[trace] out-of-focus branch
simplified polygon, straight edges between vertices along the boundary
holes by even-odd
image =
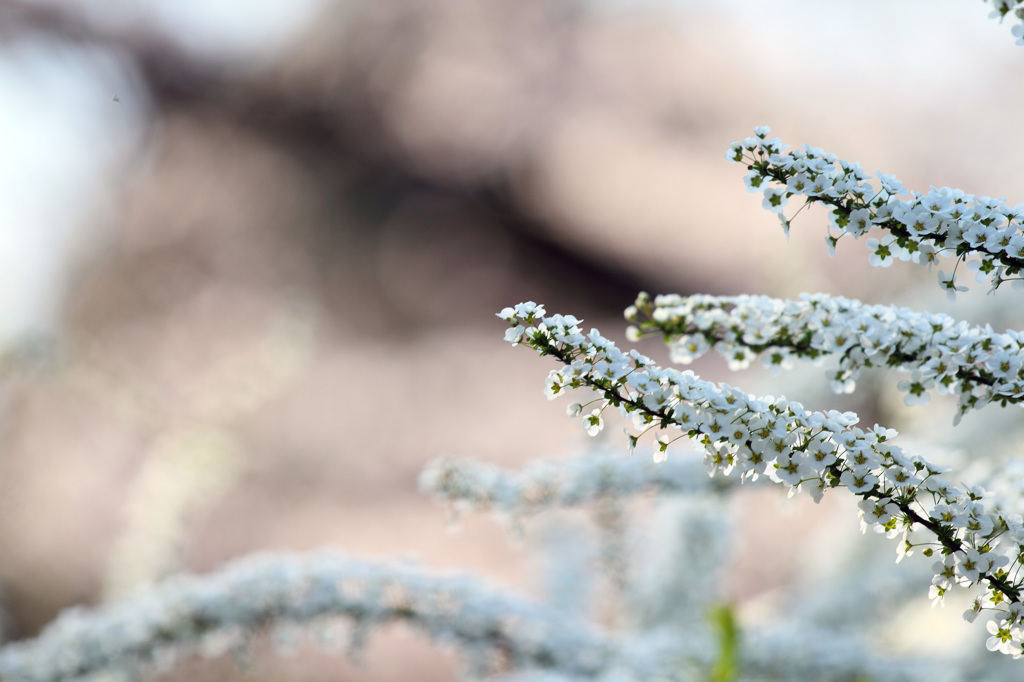
[[[214,575],[169,583],[136,598],[91,611],[67,611],[36,640],[0,648],[0,679],[42,682],[73,679],[92,675],[142,672],[159,663],[165,666],[204,650],[210,653],[244,647],[251,638],[265,631],[283,627],[306,629],[334,625],[333,618],[347,621],[352,631],[341,647],[358,648],[373,628],[402,620],[436,640],[458,642],[467,652],[479,648],[501,652],[514,667],[543,667],[572,675],[592,676],[606,665],[615,650],[602,636],[552,610],[488,588],[469,578],[437,578],[410,567],[381,565],[326,553],[307,557],[278,555],[248,557]]]

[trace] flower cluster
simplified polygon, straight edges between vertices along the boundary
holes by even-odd
[[[637,433],[628,433],[631,448],[645,431],[657,430],[660,450],[677,438],[690,437],[705,447],[704,463],[712,475],[736,476],[742,481],[766,477],[790,488],[790,495],[804,490],[818,501],[827,489],[843,487],[859,497],[862,522],[892,537],[900,536],[900,557],[920,547],[927,556],[937,556],[931,594],[938,602],[955,585],[985,585],[985,596],[965,616],[972,620],[981,607],[1001,612],[997,649],[1018,657],[1024,654],[1024,605],[1020,600],[1024,579],[1017,575],[1024,559],[1024,518],[987,507],[984,490],[961,488],[938,476],[944,470],[891,444],[897,432],[877,425],[868,431],[856,427],[856,414],[833,412],[811,412],[783,397],[754,397],[730,386],[703,381],[691,372],[659,367],[635,350],[625,354],[596,330],[584,335],[575,317],[558,315],[547,317],[543,307],[531,302],[502,310],[498,316],[509,323],[505,339],[556,359],[564,366],[549,373],[545,393],[552,399],[572,389],[591,389],[598,396],[585,406],[573,403],[568,412],[578,417],[592,405],[597,405],[581,421],[590,434],[602,428],[607,407],[618,408]],[[927,534],[926,541],[912,542],[911,531]]]
[[[889,367],[911,372],[911,378],[898,383],[908,405],[928,403],[932,390],[959,396],[958,419],[969,410],[994,402],[1003,405],[1024,402],[1024,334],[1012,330],[995,334],[990,326],[974,327],[941,314],[927,314],[893,306],[866,305],[858,301],[821,294],[802,294],[799,300],[783,300],[762,296],[734,296],[730,297],[662,295],[653,299],[642,293],[625,315],[633,324],[631,339],[653,332],[663,334],[674,362],[689,363],[712,348],[729,360],[731,369],[742,369],[757,357],[774,372],[790,368],[793,358],[815,360],[837,355],[839,368],[829,372],[834,391],[851,392],[862,368]]]
[[[995,9],[990,16],[1002,19],[1011,14],[1015,16],[1018,20],[1017,24],[1013,26],[1012,32],[1016,39],[1016,45],[1024,45],[1024,0],[989,0]]]
[[[975,272],[978,282],[989,281],[993,290],[1008,280],[1016,286],[1024,285],[1021,275],[1024,264],[1024,203],[1011,207],[1001,199],[977,197],[954,188],[933,188],[927,193],[911,192],[905,200],[906,190],[895,177],[877,172],[878,188],[857,163],[838,159],[835,155],[807,145],[793,152],[778,138],[768,138],[768,126],[755,127],[755,136],[731,143],[725,159],[746,165],[749,171],[744,180],[748,191],[763,194],[763,207],[778,214],[787,233],[791,222],[783,213],[790,198],[802,195],[806,204],[819,203],[829,207],[830,232],[826,238],[831,253],[842,236],[861,237],[876,228],[884,232],[882,237],[867,239],[871,264],[887,268],[895,258],[930,265],[949,255]],[[939,270],[939,282],[950,298],[967,287],[957,284],[956,267],[949,273]]]

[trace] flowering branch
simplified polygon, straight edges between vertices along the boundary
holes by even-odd
[[[466,577],[432,577],[412,567],[377,564],[325,553],[307,556],[268,555],[245,558],[212,575],[166,583],[156,590],[99,609],[66,611],[35,640],[0,648],[0,679],[27,682],[48,682],[125,671],[131,676],[159,665],[167,666],[198,652],[216,655],[243,645],[267,628],[307,628],[336,625],[338,617],[353,624],[356,647],[372,628],[394,621],[404,621],[440,641],[457,642],[464,651],[482,650],[501,653],[512,668],[543,667],[559,673],[589,677],[606,668],[614,654],[612,645],[585,625],[558,612],[484,586]]]
[[[674,458],[656,464],[645,458],[622,458],[603,451],[559,462],[537,460],[518,473],[470,460],[438,460],[428,465],[421,477],[421,489],[436,498],[476,509],[496,508],[504,511],[535,513],[554,507],[574,506],[609,497],[617,498],[644,491],[673,495],[710,490],[718,492],[730,479],[701,476],[702,464],[691,458]],[[870,584],[852,585],[841,594],[842,617],[837,617],[835,593],[829,592],[826,605],[806,614],[806,619],[790,619],[767,630],[745,629],[737,663],[741,671],[766,679],[791,679],[956,680],[961,673],[947,661],[896,660],[878,657],[864,641],[846,631],[867,604],[898,604],[891,599],[872,599],[895,582],[889,570],[882,580],[876,571]],[[666,661],[678,677],[684,669],[692,669],[692,675],[680,679],[707,679],[714,662],[715,644],[707,634],[703,610],[686,610],[687,598],[671,592],[671,602],[665,609],[686,614],[668,621],[657,619],[655,628],[644,626],[635,635],[619,640],[621,655],[616,666],[593,678],[573,677],[547,670],[522,671],[495,679],[504,682],[636,681],[651,679],[658,661]],[[715,598],[701,579],[718,571],[721,557],[684,532],[684,545],[695,553],[685,559],[686,571],[672,570],[688,588],[706,600]],[[712,541],[721,539],[717,529],[702,528]],[[653,598],[665,600],[666,594],[661,586]],[[680,538],[678,528],[670,536]]]
[[[270,555],[247,557],[214,574],[170,581],[144,594],[96,609],[66,611],[36,639],[0,648],[0,679],[24,682],[64,682],[74,679],[136,679],[196,654],[211,656],[243,648],[255,637],[268,630],[283,649],[305,632],[320,630],[321,645],[335,650],[339,644],[338,624],[349,623],[350,648],[361,647],[371,629],[402,620],[440,643],[457,643],[463,653],[483,664],[476,672],[481,678],[505,671],[531,671],[523,679],[608,680],[671,679],[680,669],[693,669],[693,678],[702,679],[713,662],[709,643],[696,632],[685,635],[675,630],[645,632],[638,638],[613,639],[594,632],[586,623],[463,577],[433,577],[411,567],[372,563],[326,553],[304,556]],[[848,672],[850,678],[868,675],[877,680],[920,680],[921,664],[876,658],[862,643],[818,631],[814,638],[752,633],[753,643],[744,653],[743,666],[768,679],[790,679],[794,667],[814,674],[809,677]],[[499,653],[505,660],[487,663],[489,651]]]
[[[910,379],[898,383],[908,405],[928,403],[933,389],[941,393],[954,393],[960,399],[956,422],[968,411],[995,401],[1003,406],[1024,401],[1024,335],[1018,332],[994,333],[990,327],[972,327],[942,314],[927,314],[893,306],[872,306],[853,300],[821,294],[802,294],[799,300],[783,300],[762,296],[658,296],[653,299],[643,293],[626,313],[627,320],[639,325],[631,330],[631,339],[656,332],[664,335],[674,362],[689,363],[712,348],[729,360],[731,369],[741,369],[757,357],[774,372],[791,366],[792,358],[818,360],[828,355],[839,356],[838,368],[831,374],[833,390],[851,393],[862,368],[889,367],[912,372]]]
[[[712,475],[737,475],[742,482],[765,476],[790,488],[791,495],[804,489],[817,501],[828,488],[845,487],[858,497],[863,529],[869,525],[891,536],[902,534],[900,557],[921,545],[928,557],[937,552],[942,559],[933,566],[932,597],[939,601],[953,585],[986,585],[986,594],[966,616],[972,620],[983,607],[1003,612],[989,645],[1015,657],[1024,655],[1024,607],[1020,601],[1024,580],[1017,575],[1024,559],[1024,519],[983,506],[984,491],[958,488],[937,475],[944,470],[887,442],[897,433],[877,425],[867,432],[855,427],[856,414],[806,411],[799,403],[780,397],[754,398],[730,386],[702,381],[690,371],[661,368],[635,350],[625,354],[594,330],[584,337],[574,316],[546,316],[543,307],[531,302],[505,309],[497,315],[509,323],[505,338],[514,345],[523,344],[564,364],[562,369],[549,372],[546,391],[550,400],[574,388],[595,390],[597,407],[583,418],[583,426],[592,436],[604,428],[603,410],[617,406],[640,433],[629,436],[631,448],[645,431],[680,432],[677,437],[658,435],[660,449],[684,435],[705,446],[704,462]],[[924,529],[931,536],[928,542],[911,544],[909,532]],[[572,405],[569,414],[582,415],[583,406]]]
[[[749,171],[745,179],[748,191],[764,193],[763,207],[778,214],[787,233],[791,222],[782,213],[790,197],[803,196],[806,204],[820,203],[831,208],[829,235],[825,238],[832,253],[840,238],[847,235],[858,238],[876,227],[888,233],[881,239],[867,239],[871,265],[886,267],[896,258],[931,265],[941,256],[955,256],[958,265],[970,256],[977,256],[977,260],[967,261],[967,268],[976,271],[978,281],[989,280],[993,291],[1009,279],[1017,286],[1024,283],[1020,275],[1024,265],[1024,233],[1020,230],[1024,216],[1024,203],[1011,207],[1001,200],[975,196],[949,187],[933,188],[926,194],[912,192],[909,199],[899,199],[907,192],[895,177],[876,172],[881,188],[875,188],[859,165],[809,146],[787,153],[788,146],[777,138],[767,139],[769,127],[755,127],[755,136],[731,143],[726,160],[745,164]],[[957,285],[955,266],[951,273],[939,272],[939,282],[951,299],[966,287]]]
[[[701,475],[705,468],[693,459],[675,459],[658,464],[644,458],[622,458],[609,453],[598,452],[558,462],[539,461],[528,464],[522,472],[511,472],[496,466],[467,459],[440,459],[429,463],[420,476],[420,490],[435,499],[452,503],[459,509],[494,509],[504,513],[535,514],[548,509],[582,505],[604,498],[621,498],[649,491],[661,493],[693,493],[703,491],[721,492],[731,487],[731,482]]]

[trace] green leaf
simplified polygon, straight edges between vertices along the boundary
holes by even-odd
[[[740,633],[734,610],[731,604],[723,603],[713,608],[709,615],[713,628],[717,634],[718,646],[718,656],[708,678],[709,682],[733,682],[739,679],[739,647]]]

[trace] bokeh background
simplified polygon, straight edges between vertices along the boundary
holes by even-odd
[[[791,296],[810,290],[940,311],[1000,327],[1023,324],[1012,294],[985,297],[983,287],[951,306],[928,273],[907,264],[870,269],[864,244],[842,241],[836,258],[827,258],[821,212],[802,212],[788,241],[723,156],[729,143],[765,123],[790,144],[809,143],[899,177],[910,188],[947,185],[1015,201],[1024,186],[1020,131],[1024,54],[982,4],[948,0],[834,0],[830,2],[551,0],[482,3],[469,0],[105,0],[0,2],[0,576],[6,640],[32,636],[64,608],[117,597],[181,570],[204,572],[251,551],[335,548],[373,558],[415,557],[430,568],[475,571],[527,593],[532,591],[530,541],[515,543],[490,518],[466,518],[460,534],[445,533],[448,513],[417,494],[416,476],[426,461],[442,455],[470,456],[515,467],[532,458],[582,453],[587,437],[541,394],[547,364],[501,341],[500,308],[529,299],[580,318],[622,341],[621,313],[638,291]],[[978,419],[950,432],[953,406],[939,401],[937,416],[904,409],[891,381],[868,377],[854,396],[832,397],[820,368],[774,380],[756,371],[734,377],[710,358],[697,371],[763,393],[786,393],[815,407],[855,408],[864,418],[935,436],[951,451],[993,432],[992,422]],[[256,673],[219,660],[179,671],[167,679],[356,679],[452,679],[453,657],[399,632],[373,641],[364,668],[311,651],[287,662],[268,656]],[[813,527],[827,513],[752,494],[740,503],[762,511],[746,516],[726,590],[743,606],[789,585],[807,542],[771,519],[783,513]],[[997,425],[1000,439],[1018,442],[1020,428],[1012,414]],[[856,535],[857,519],[845,507],[833,521]],[[658,342],[643,350],[664,359]]]

